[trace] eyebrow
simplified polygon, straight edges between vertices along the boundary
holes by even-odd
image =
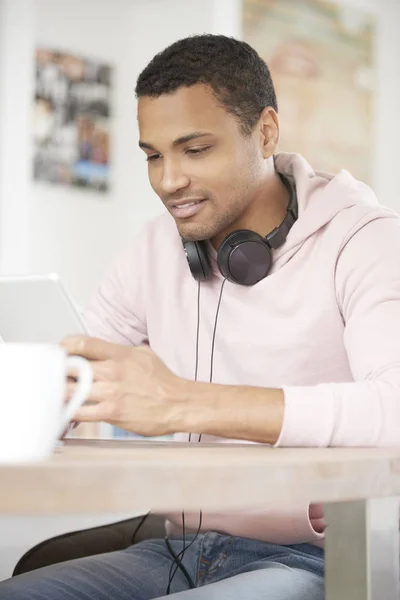
[[[182,136],[174,140],[172,144],[175,147],[186,143],[192,140],[197,139],[203,137],[212,135],[211,133],[205,132],[196,132],[183,136]],[[139,140],[139,147],[143,149],[154,150],[156,149],[150,144]]]

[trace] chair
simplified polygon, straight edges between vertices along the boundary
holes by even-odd
[[[165,519],[161,516],[149,514],[102,526],[66,533],[41,542],[26,552],[17,563],[12,575],[14,576],[57,563],[93,555],[115,551],[124,549],[131,545],[147,539],[165,538]]]

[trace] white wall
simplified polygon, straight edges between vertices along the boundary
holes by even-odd
[[[138,138],[134,89],[137,75],[157,51],[179,38],[193,33],[216,32],[239,35],[238,0],[223,0],[223,6],[215,0],[101,0],[0,0],[0,66],[0,269],[1,273],[58,270],[79,304],[84,304],[105,267],[118,250],[129,241],[144,221],[160,211],[160,205],[149,187],[145,161],[137,146]],[[49,45],[113,63],[116,68],[114,111],[113,188],[107,198],[85,191],[66,190],[31,183],[30,174],[30,146],[28,126],[33,88],[33,49],[36,44]],[[17,560],[29,547],[47,537],[71,530],[101,524],[127,515],[72,516],[55,518],[8,518],[0,516],[0,580],[9,576]]]
[[[32,59],[34,48],[34,0],[26,0],[22,3],[14,0],[0,0],[0,270],[7,265],[10,270],[17,270],[23,267],[29,252],[28,231],[29,211],[29,201],[31,193],[31,185],[29,175],[29,162],[30,154],[29,141],[27,133],[29,129],[34,65]]]
[[[78,303],[83,304],[112,257],[132,238],[144,221],[160,211],[160,206],[146,188],[139,191],[137,182],[144,170],[144,161],[139,162],[136,150],[137,142],[134,91],[136,68],[131,57],[135,56],[135,34],[132,30],[132,3],[124,1],[97,2],[36,0],[36,44],[64,49],[114,65],[114,91],[112,105],[113,115],[112,119],[111,190],[106,194],[98,194],[85,190],[64,189],[43,184],[31,186],[31,238],[30,251],[26,266],[29,271],[57,270]]]

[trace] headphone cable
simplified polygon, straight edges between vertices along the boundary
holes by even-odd
[[[191,542],[186,547],[186,536],[184,511],[182,511],[182,534],[183,548],[177,555],[173,550],[167,535],[165,540],[168,550],[173,558],[173,561],[170,568],[168,586],[167,585],[166,595],[170,595],[171,584],[176,573],[179,568],[187,580],[191,589],[196,587],[187,570],[182,563],[186,550],[195,542],[200,532],[202,524],[202,510],[200,510],[199,520],[199,524],[195,535]],[[210,371],[209,382],[212,383],[213,379],[213,372],[214,352],[216,335],[218,319],[221,303],[224,286],[227,280],[225,277],[221,286],[214,324],[211,348],[210,367]],[[199,350],[199,335],[200,313],[200,281],[198,281],[197,308],[196,348],[195,361],[195,376],[194,380],[197,382]],[[201,443],[202,434],[199,434],[198,443]],[[191,442],[191,433],[189,433],[189,442]]]

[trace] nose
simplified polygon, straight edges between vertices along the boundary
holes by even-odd
[[[179,161],[170,161],[164,160],[163,168],[162,177],[160,184],[161,190],[164,194],[172,194],[178,191],[187,187],[190,182],[190,178],[183,171]]]

